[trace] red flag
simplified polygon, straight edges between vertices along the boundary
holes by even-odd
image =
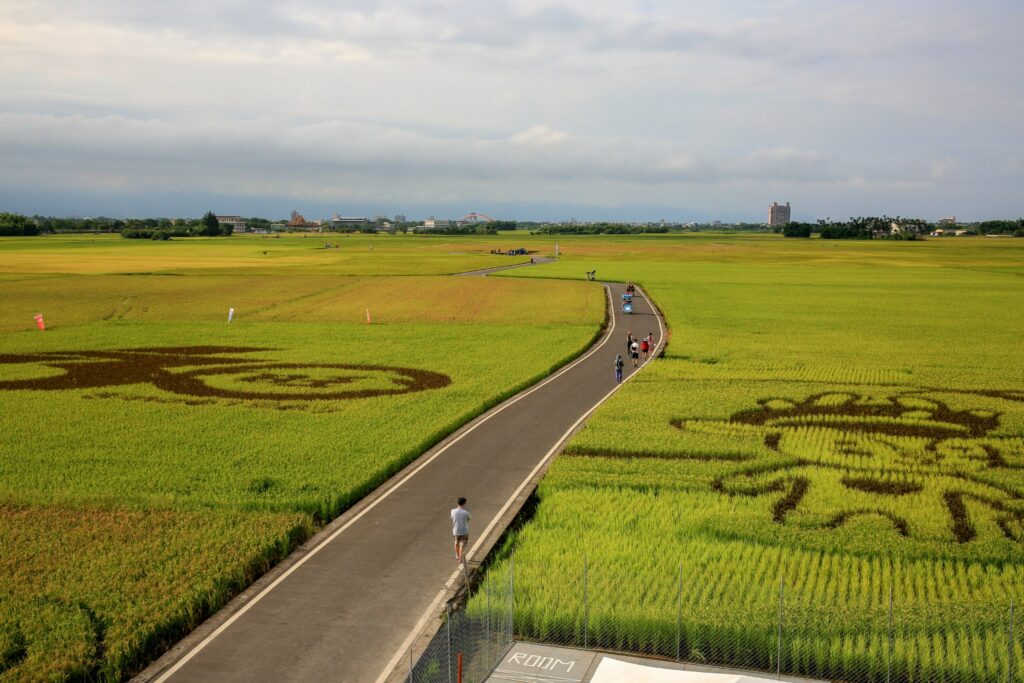
[[[45,330],[45,325],[44,320],[42,314],[37,314],[33,317],[36,322],[39,330]]]

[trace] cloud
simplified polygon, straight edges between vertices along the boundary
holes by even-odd
[[[162,188],[256,195],[270,191],[310,197],[487,197],[497,201],[591,204],[741,205],[778,192],[826,205],[858,192],[857,201],[900,202],[891,212],[922,212],[938,200],[1017,214],[1024,208],[1010,190],[1024,181],[1020,120],[1024,115],[1024,45],[1012,32],[1024,19],[1022,5],[996,0],[975,3],[931,2],[824,4],[801,0],[723,3],[518,0],[472,3],[455,0],[293,0],[289,1],[189,0],[171,4],[144,0],[28,0],[8,6],[0,20],[0,143],[4,151],[3,181],[68,191],[111,190],[149,192]]]
[[[340,119],[299,124],[270,119],[236,120],[187,125],[156,119],[133,119],[120,116],[87,117],[28,114],[0,114],[0,141],[11,163],[3,173],[9,182],[35,168],[52,183],[94,188],[199,189],[233,193],[260,193],[271,187],[293,187],[312,196],[360,193],[365,196],[414,191],[416,187],[455,184],[498,199],[503,192],[554,184],[556,194],[575,201],[589,194],[588,183],[614,184],[621,188],[609,198],[625,202],[637,188],[688,183],[703,184],[772,177],[816,183],[836,176],[827,159],[814,151],[791,148],[763,149],[732,159],[712,159],[668,142],[610,138],[583,138],[540,124],[502,135],[464,134],[455,138]]]

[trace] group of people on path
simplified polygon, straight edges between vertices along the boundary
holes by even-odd
[[[452,532],[454,540],[454,552],[456,561],[461,564],[466,564],[466,548],[469,538],[469,523],[472,516],[466,506],[468,500],[464,497],[459,497],[457,501],[457,507],[451,510]],[[633,367],[637,367],[641,359],[645,360],[654,352],[655,344],[653,333],[648,333],[647,337],[637,338],[630,330],[627,334],[627,355],[632,358]],[[623,376],[623,369],[625,362],[621,354],[617,354],[614,362],[616,383],[621,383]]]
[[[653,351],[655,346],[653,333],[650,333],[645,337],[641,339],[634,336],[630,330],[627,335],[627,356],[631,358],[633,366],[637,367],[641,359],[646,360]],[[624,361],[621,354],[617,354],[614,362],[616,382],[619,383],[622,381],[622,376]]]

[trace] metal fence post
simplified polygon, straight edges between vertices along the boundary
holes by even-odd
[[[893,589],[891,581],[889,588],[888,613],[887,643],[886,658],[886,683],[891,683],[891,669],[892,651],[894,647],[893,616]]]
[[[679,579],[677,601],[677,621],[676,644],[676,660],[677,662],[681,661],[681,626],[682,604],[683,578],[683,564],[680,562]]]
[[[584,649],[587,649],[589,645],[588,633],[589,629],[589,615],[588,592],[588,567],[587,556],[584,554],[583,558],[584,562],[583,567],[583,623]]]
[[[492,663],[490,657],[491,622],[491,603],[490,580],[489,575],[485,580],[486,608],[486,629],[485,652],[485,658],[489,667]]]
[[[506,645],[512,644],[514,634],[514,592],[515,550],[513,549],[510,555],[509,572],[508,601],[508,609],[509,617],[508,617]]]
[[[1015,657],[1014,648],[1014,603],[1011,596],[1009,611],[1008,638],[1008,652],[1007,675],[1007,683],[1012,683],[1014,672]]]
[[[448,683],[451,683],[452,674],[451,665],[452,656],[451,639],[451,606],[450,603],[446,606],[447,620],[447,677]]]
[[[783,611],[784,589],[784,577],[780,579],[779,607],[778,616],[778,634],[776,670],[777,678],[781,676],[781,662],[782,646],[783,624]]]

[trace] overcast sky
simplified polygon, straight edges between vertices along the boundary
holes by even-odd
[[[198,215],[209,208],[219,213],[283,217],[293,208],[313,217],[383,213],[458,217],[471,211],[509,218],[764,219],[769,201],[791,201],[795,220],[882,213],[967,219],[1024,216],[1024,3],[1019,0],[834,2],[790,0],[687,2],[376,0],[174,0],[0,0],[0,210],[61,215]]]

